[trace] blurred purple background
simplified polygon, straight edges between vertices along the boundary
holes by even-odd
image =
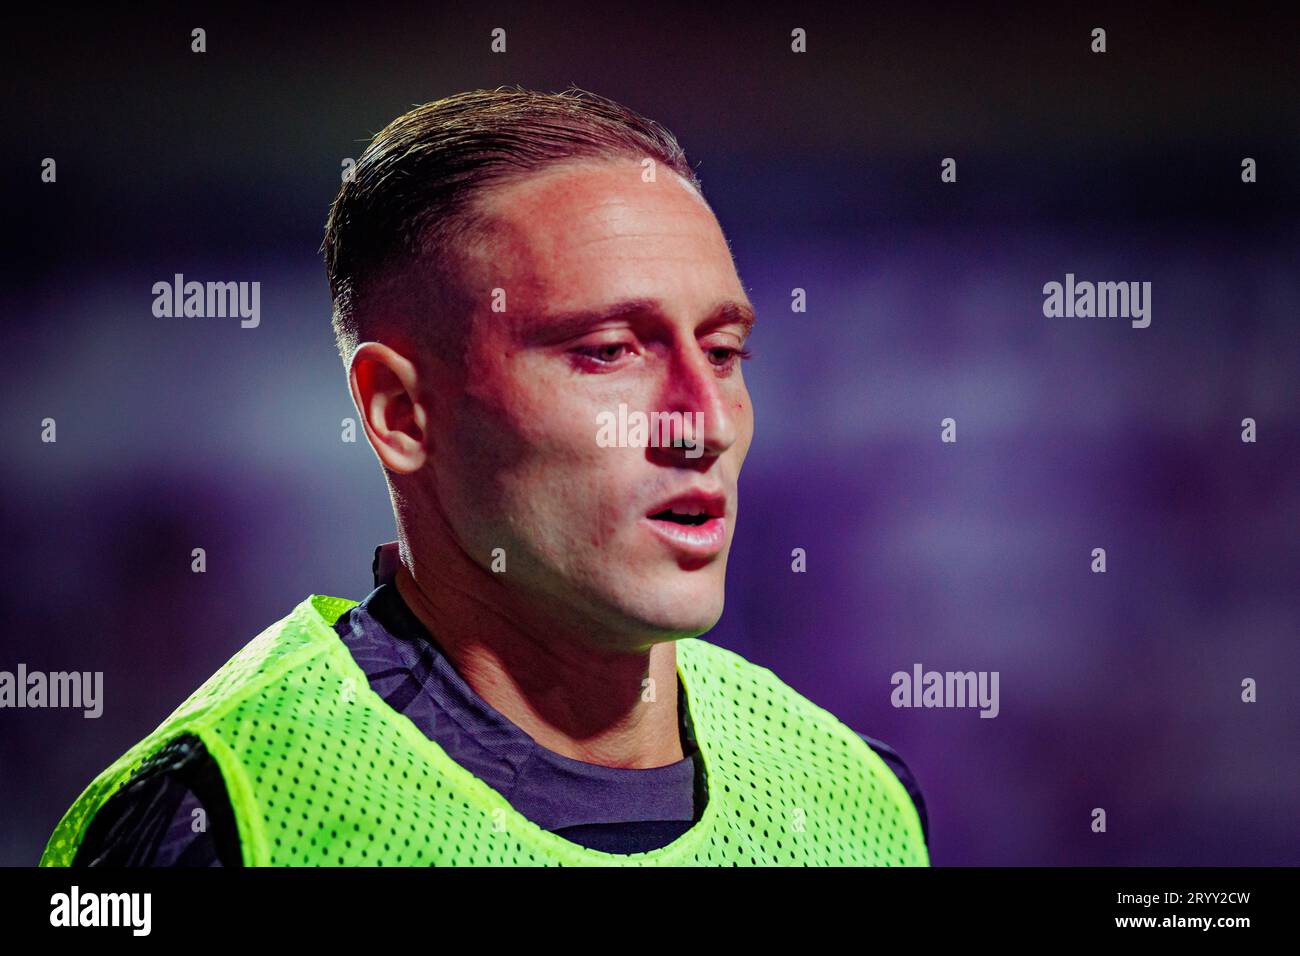
[[[364,597],[373,546],[394,537],[391,510],[373,451],[339,442],[340,420],[354,414],[329,328],[329,297],[317,246],[344,159],[411,104],[499,83],[558,90],[573,82],[660,119],[681,138],[729,237],[760,317],[746,374],[757,411],[722,624],[709,636],[763,664],[855,728],[893,744],[914,768],[928,800],[935,864],[1300,864],[1300,453],[1298,21],[1250,8],[978,14],[953,6],[759,13],[656,5],[614,15],[549,4],[542,10],[424,5],[294,13],[41,15],[10,26],[3,340],[10,365],[3,416],[6,619],[0,669],[105,671],[105,712],[0,710],[0,864],[34,864],[59,816],[95,774],[151,729],[234,651],[311,592]],[[1152,282],[1152,326],[1134,330],[1125,319],[1045,319],[1041,287],[1070,271],[1081,279]],[[261,327],[241,330],[238,319],[154,318],[151,285],[180,271],[189,279],[261,281]],[[893,709],[889,676],[918,662],[935,670],[999,670],[1002,711]],[[1091,27],[1108,29],[1108,54],[1088,52]],[[208,573],[190,573],[190,548],[207,548]],[[489,53],[489,31],[507,29],[508,54]],[[1092,548],[1107,548],[1108,574],[1089,573]],[[957,419],[958,444],[939,443],[940,420]],[[808,29],[808,54],[788,50],[794,26]],[[808,573],[790,573],[791,548],[807,548]],[[207,29],[208,53],[188,52],[194,26]],[[43,157],[58,160],[57,184],[38,181]],[[957,158],[958,183],[940,183],[939,162]],[[1259,183],[1239,181],[1244,156],[1258,160]],[[1108,833],[1089,831],[1091,808],[1107,809]],[[44,417],[58,420],[58,444],[38,440]],[[1240,702],[1242,678],[1259,681],[1259,702]],[[808,312],[790,312],[791,288],[807,289]],[[1259,422],[1256,445],[1239,440],[1246,416]]]

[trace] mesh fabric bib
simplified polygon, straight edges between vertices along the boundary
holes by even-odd
[[[221,769],[237,824],[245,865],[929,865],[917,811],[898,779],[873,750],[847,727],[780,681],[772,672],[698,638],[677,641],[677,665],[707,776],[708,800],[700,820],[676,841],[653,851],[623,855],[587,849],[540,828],[514,810],[501,795],[464,769],[375,693],[331,625],[357,601],[314,594],[244,647],[153,732],[97,777],[59,821],[40,864],[69,865],[93,816],[149,756],[181,733],[197,734]]]

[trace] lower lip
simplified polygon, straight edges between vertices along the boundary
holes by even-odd
[[[721,552],[725,544],[725,518],[711,518],[701,525],[685,525],[646,517],[641,520],[658,537],[679,553],[688,557],[703,558],[713,557]]]

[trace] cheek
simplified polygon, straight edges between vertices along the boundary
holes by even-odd
[[[736,417],[738,437],[736,442],[739,462],[743,462],[746,456],[750,446],[754,432],[754,413],[748,394],[743,394],[733,401],[733,410]]]
[[[495,447],[486,453],[474,480],[497,489],[498,520],[508,522],[513,533],[527,542],[550,564],[571,565],[592,549],[604,547],[624,529],[629,489],[636,488],[638,449],[604,448],[598,444],[596,412],[559,401],[533,402],[514,408],[508,416],[493,415],[479,430],[484,441]]]
[[[624,532],[627,519],[630,490],[636,488],[635,462],[631,460],[640,450],[599,448],[592,445],[569,453],[557,449],[556,456],[539,456],[523,476],[518,489],[520,507],[533,507],[545,522],[552,534],[574,552],[607,546]]]
[[[458,445],[475,464],[476,480],[489,482],[513,476],[518,480],[571,463],[576,469],[594,446],[595,426],[587,427],[586,417],[573,406],[560,381],[553,381],[530,365],[518,370],[483,362],[459,403],[448,440]]]

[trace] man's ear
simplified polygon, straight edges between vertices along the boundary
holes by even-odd
[[[414,472],[423,466],[432,452],[431,439],[428,429],[428,411],[421,402],[419,374],[414,364],[398,352],[382,343],[370,341],[362,343],[354,350],[349,367],[349,386],[370,444],[383,465],[394,473],[405,474]]]

